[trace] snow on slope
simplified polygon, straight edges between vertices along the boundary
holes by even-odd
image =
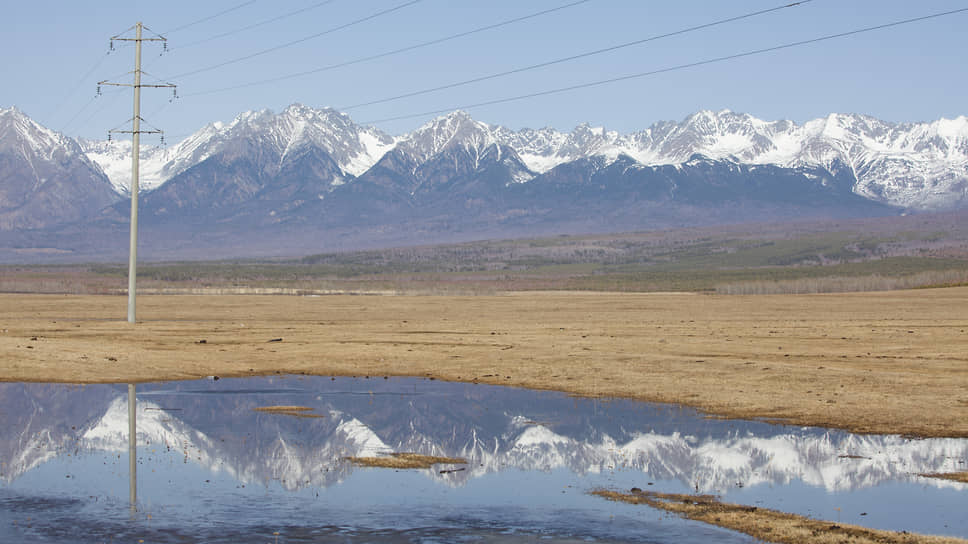
[[[79,150],[72,139],[39,124],[15,107],[0,108],[0,151],[9,146],[16,146],[22,142],[23,148],[16,150],[25,154],[30,153],[47,160],[54,160],[54,153],[65,153],[67,158],[76,155]]]
[[[84,152],[75,140],[42,126],[16,108],[0,109],[0,230],[31,228],[43,228],[80,219],[98,211],[117,200],[117,195],[103,171]]]
[[[368,169],[396,144],[395,139],[375,129],[356,125],[345,115],[329,109],[316,110],[295,103],[279,114],[266,110],[244,112],[228,123],[218,122],[209,124],[171,148],[141,145],[140,188],[150,190],[208,158],[235,147],[240,140],[249,140],[277,155],[281,165],[290,155],[306,146],[318,146],[334,157],[340,168],[352,176],[358,176]],[[87,141],[82,143],[88,156],[100,165],[120,192],[128,192],[131,178],[131,141]]]
[[[785,167],[814,166],[830,168],[840,164],[852,169],[857,181],[855,193],[879,202],[918,209],[946,209],[968,204],[968,118],[963,116],[926,123],[893,124],[862,115],[835,114],[799,125],[790,121],[763,121],[749,115],[724,111],[719,112],[701,111],[679,122],[659,122],[643,131],[626,135],[581,125],[568,134],[549,129],[498,132],[499,137],[516,149],[529,168],[539,173],[580,158],[601,155],[612,160],[622,153],[645,165],[681,164],[697,153],[713,159],[724,159],[746,164],[772,164]]]
[[[799,125],[791,121],[764,121],[744,113],[700,111],[679,122],[661,121],[640,132],[625,134],[583,124],[566,134],[551,128],[513,130],[477,121],[461,110],[432,120],[408,135],[393,138],[375,129],[354,124],[347,115],[328,109],[316,110],[296,103],[277,115],[267,110],[243,113],[230,123],[212,123],[171,149],[143,148],[142,187],[151,189],[206,158],[221,152],[241,138],[249,138],[279,155],[281,161],[303,146],[312,145],[326,150],[350,177],[362,174],[396,145],[419,164],[452,144],[480,154],[495,143],[512,148],[531,171],[541,173],[577,159],[604,156],[607,164],[624,154],[645,165],[682,164],[695,154],[747,164],[772,164],[785,167],[849,167],[857,180],[854,192],[878,202],[917,209],[943,209],[968,205],[968,118],[942,119],[928,123],[893,124],[862,115],[834,114]],[[85,142],[85,150],[120,189],[126,190],[130,173],[130,142]]]
[[[495,133],[496,128],[473,119],[466,112],[456,111],[444,116],[432,120],[399,140],[399,146],[414,158],[417,163],[422,163],[452,145],[462,146],[469,151],[479,154],[492,145],[500,143]]]
[[[100,166],[111,182],[116,191],[122,194],[130,193],[130,182],[132,173],[131,162],[131,152],[132,142],[128,140],[96,141],[80,140],[80,144],[89,158]],[[170,155],[170,151],[157,146],[147,145],[142,145],[139,163],[139,190],[150,190],[156,188],[169,178],[164,173],[166,164]]]

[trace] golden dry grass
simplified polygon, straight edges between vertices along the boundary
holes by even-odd
[[[281,406],[274,406],[256,407],[252,410],[260,412],[304,418],[322,418],[322,415],[311,413],[313,409],[309,407],[295,406]]]
[[[934,536],[869,529],[860,526],[822,521],[769,509],[720,502],[717,498],[707,495],[689,495],[648,492],[634,489],[629,493],[601,490],[591,492],[606,499],[636,504],[644,504],[680,515],[687,518],[742,532],[763,541],[785,544],[831,544],[847,542],[854,544],[965,544],[968,540],[950,537]]]
[[[346,457],[344,459],[356,465],[362,466],[401,469],[428,469],[439,464],[467,464],[466,460],[462,458],[453,458],[434,456],[405,452],[398,452],[382,457]]]
[[[108,296],[0,295],[0,381],[130,382],[293,373],[352,376],[411,376],[558,390],[586,396],[613,396],[689,405],[720,416],[776,419],[798,424],[835,427],[863,432],[968,438],[968,287],[874,293],[744,296],[543,292],[485,296],[337,296],[315,297],[257,296],[139,296],[138,324],[125,323],[126,297]]]

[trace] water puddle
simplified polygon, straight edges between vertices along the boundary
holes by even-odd
[[[129,507],[126,385],[0,384],[0,541],[9,542],[407,542],[589,542],[753,542],[748,537],[641,506],[610,502],[587,494],[596,488],[715,493],[728,502],[763,506],[823,519],[893,530],[968,537],[968,485],[921,477],[921,473],[968,470],[968,440],[865,436],[821,429],[770,425],[759,422],[706,419],[690,409],[620,400],[579,399],[558,393],[413,379],[361,379],[288,376],[138,385],[138,504],[134,512]],[[401,470],[355,466],[345,458],[381,456],[394,452],[407,452],[466,459],[466,464],[436,465],[429,469]],[[255,409],[280,406],[299,409],[278,412]]]

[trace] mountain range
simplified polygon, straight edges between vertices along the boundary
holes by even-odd
[[[278,114],[267,110],[243,113],[229,123],[211,123],[171,148],[142,146],[141,177],[142,245],[148,258],[185,258],[296,254],[331,250],[565,233],[604,232],[803,218],[858,217],[968,208],[968,117],[925,123],[890,123],[861,115],[834,114],[799,125],[790,121],[763,121],[744,113],[701,111],[679,122],[664,121],[630,135],[582,124],[567,134],[550,128],[513,130],[480,122],[460,111],[434,119],[408,135],[394,136],[355,123],[344,113],[294,104]],[[42,253],[63,258],[115,259],[126,252],[131,142],[75,140],[43,127],[15,108],[0,110],[0,249],[0,259],[29,260]]]

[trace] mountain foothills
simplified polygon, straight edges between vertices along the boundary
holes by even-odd
[[[248,111],[229,123],[212,123],[171,148],[143,146],[141,168],[142,245],[146,258],[184,258],[281,255],[330,250],[565,233],[617,231],[802,218],[855,217],[968,208],[968,117],[897,125],[861,115],[835,114],[799,125],[789,121],[769,122],[731,111],[696,113],[679,122],[660,122],[640,132],[624,134],[583,125],[566,134],[550,128],[514,130],[482,123],[459,111],[431,121],[410,134],[396,137],[354,123],[346,114],[294,104],[280,113]],[[0,249],[0,257],[8,261],[50,258],[116,259],[126,251],[131,142],[124,141],[78,141],[46,129],[15,108],[0,110]]]

